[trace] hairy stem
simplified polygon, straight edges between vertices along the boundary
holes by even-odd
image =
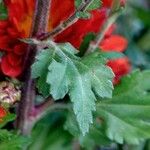
[[[106,32],[116,20],[118,17],[120,13],[120,11],[116,11],[114,12],[109,16],[107,20],[104,24],[102,28],[100,30],[96,36],[95,40],[90,43],[89,47],[86,52],[86,54],[93,52],[96,48],[98,48],[100,43],[103,39],[105,35]]]
[[[18,115],[16,123],[16,127],[20,130],[21,134],[26,135],[30,134],[33,124],[32,125],[33,120],[31,119],[30,119],[29,115],[33,109],[34,105],[35,95],[35,84],[31,77],[31,66],[34,61],[36,53],[37,53],[37,47],[35,46],[29,46],[25,57],[24,66],[24,70],[25,82],[22,91],[22,98],[18,108]],[[46,32],[48,22],[47,22],[49,15],[49,11],[51,0],[37,0],[36,3],[35,11],[33,21],[32,29],[30,37],[35,37],[42,33],[42,32]]]
[[[77,14],[79,12],[85,12],[88,7],[93,1],[94,0],[84,0],[81,4],[79,8],[70,16],[67,20],[60,24],[56,27],[50,32],[44,33],[39,36],[38,39],[43,40],[48,39],[46,38],[50,38],[57,35],[62,32],[67,28],[71,26],[73,24],[78,21],[79,17],[78,19]]]

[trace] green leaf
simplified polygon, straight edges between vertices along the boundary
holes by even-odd
[[[0,1],[0,20],[3,20],[7,19],[7,10],[3,2],[4,1]]]
[[[64,129],[70,132],[70,134],[74,136],[75,137],[79,137],[81,133],[80,134],[80,130],[76,119],[75,114],[71,111],[70,110],[67,116],[67,118],[64,125]]]
[[[37,86],[39,93],[40,93],[45,97],[49,96],[50,85],[46,83],[47,77],[47,73],[45,72],[44,71],[42,75],[40,79],[39,77],[39,80],[37,82]]]
[[[129,75],[123,78],[120,85],[119,85],[115,88],[113,98],[109,100],[104,100],[97,104],[97,117],[101,117],[104,122],[103,124],[106,129],[106,134],[110,139],[122,144],[122,143],[126,142],[130,144],[138,144],[140,140],[142,140],[146,138],[150,138],[150,112],[149,114],[150,106],[150,95],[149,91],[150,87],[149,80],[150,82],[150,71],[146,71],[142,72],[138,71],[136,71]]]
[[[14,132],[8,131],[3,129],[3,131],[1,128],[0,133],[0,149],[5,150],[10,150],[8,149],[15,150],[21,150],[21,149],[29,144],[29,139],[25,137],[19,135]]]
[[[43,50],[41,54],[40,52],[39,54],[36,58],[37,61],[32,65],[32,77],[35,78],[40,77],[38,81],[37,82],[37,88],[38,88],[40,93],[44,95],[43,96],[47,97],[49,95],[49,91],[50,87],[46,82],[47,76],[46,72],[47,74],[49,64],[52,60],[52,57],[51,56],[53,55],[52,51],[47,50]]]
[[[104,132],[104,130],[101,126],[100,123],[96,123],[96,121],[94,121],[94,123],[91,127],[89,133],[85,136],[80,135],[79,140],[82,147],[86,148],[86,150],[93,150],[95,147],[95,145],[100,147],[100,146],[104,145],[102,146],[108,146],[112,143],[111,142],[107,137]]]
[[[12,121],[16,119],[16,114],[13,114],[9,113],[3,118],[3,122],[0,123],[0,128],[1,128],[7,124],[7,123]]]
[[[101,125],[98,119],[96,120],[98,121],[94,120],[94,124],[90,127],[89,134],[88,132],[85,136],[81,135],[77,122],[75,116],[72,112],[69,112],[67,118],[66,122],[65,123],[64,128],[70,132],[75,138],[79,139],[80,145],[88,150],[93,150],[96,144],[98,146],[105,145],[109,145],[111,143],[109,139],[106,136],[104,132],[104,130]]]
[[[81,12],[81,11],[76,14],[78,16],[76,17],[83,18],[89,18],[90,16],[89,10],[90,11],[100,8],[101,4],[101,1],[99,0],[91,0],[91,2],[84,12]],[[83,1],[85,0],[75,0],[75,4],[76,8],[77,9],[86,2]]]
[[[85,10],[88,11],[89,11],[100,8],[101,4],[101,0],[91,0],[91,2],[87,9]],[[76,8],[79,8],[81,4],[84,4],[84,0],[75,0],[75,4]]]
[[[54,112],[50,114],[49,114],[45,117],[39,122],[37,123],[32,132],[32,135],[31,144],[28,148],[28,150],[64,150],[71,150],[72,148],[72,137],[68,132],[63,129],[63,126],[62,126],[65,120],[64,116],[64,112],[62,111],[58,112]]]
[[[92,2],[87,9],[89,11],[100,8],[101,4],[101,0],[93,0]]]
[[[117,52],[102,52],[101,50],[102,55],[107,59],[114,59],[121,58],[125,56],[123,53]]]
[[[47,71],[47,67],[49,64],[51,60],[51,57],[49,56],[53,55],[51,51],[47,50],[43,50],[42,53],[39,53],[36,58],[36,60],[39,60],[37,61],[32,66],[32,77],[34,78],[41,77],[43,74],[43,72]]]
[[[79,126],[84,135],[88,131],[90,123],[92,123],[92,111],[95,111],[95,106],[96,96],[101,97],[111,97],[112,93],[113,86],[111,81],[113,77],[112,71],[109,67],[105,66],[105,58],[101,57],[100,52],[96,52],[92,54],[82,58],[82,59],[76,56],[77,52],[75,48],[70,45],[69,43],[56,45],[57,44],[53,43],[49,44],[50,48],[45,51],[51,51],[51,53],[46,61],[47,63],[49,59],[49,65],[47,75],[47,82],[50,86],[50,93],[55,100],[64,98],[64,96],[68,93],[73,104],[73,108],[76,115]],[[39,59],[39,57],[44,54],[39,54],[38,58],[33,67],[33,77],[41,77],[39,71],[35,72],[37,71],[39,65],[41,71],[41,65],[38,64],[43,64],[44,59]],[[44,68],[48,67],[46,62],[44,67]],[[43,51],[42,53],[47,53]]]
[[[80,12],[76,13],[76,15],[78,18],[89,19],[91,16],[91,14],[87,12]]]

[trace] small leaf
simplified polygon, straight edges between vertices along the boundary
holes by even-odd
[[[78,18],[89,19],[91,16],[91,14],[87,12],[80,12],[76,13],[76,15]]]
[[[91,16],[89,12],[96,9],[100,8],[101,4],[101,1],[99,0],[91,0],[91,2],[84,12],[83,11],[79,11],[76,15],[77,15],[77,17],[81,18],[85,18],[85,19],[90,17]],[[83,0],[75,0],[75,3],[76,9],[80,8],[81,5],[84,5],[84,3],[87,3]]]
[[[91,0],[91,3],[90,4],[86,10],[87,11],[89,11],[100,8],[101,4],[101,0]],[[75,0],[75,4],[76,8],[79,8],[79,6],[82,6],[80,5],[85,3],[84,0]]]
[[[1,128],[7,124],[7,123],[12,121],[16,119],[16,115],[11,113],[8,113],[2,120],[4,121],[0,122],[0,128]]]
[[[101,4],[101,0],[93,0],[92,2],[87,9],[89,11],[100,8]]]

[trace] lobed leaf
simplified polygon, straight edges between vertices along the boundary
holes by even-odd
[[[73,104],[73,110],[76,115],[79,126],[83,134],[89,131],[89,126],[93,119],[92,112],[95,111],[95,105],[96,97],[111,97],[112,93],[113,86],[111,81],[113,77],[112,71],[109,67],[105,66],[105,60],[98,51],[92,54],[87,56],[82,59],[76,56],[77,50],[68,43],[64,44],[56,44],[52,42],[48,47],[50,48],[40,53],[35,63],[32,67],[33,78],[39,77],[40,81],[44,73],[48,74],[47,75],[47,79],[45,84],[50,86],[49,94],[51,94],[55,100],[64,98],[64,96],[68,93]],[[45,52],[49,50],[51,52]],[[43,85],[41,89],[44,89]],[[37,69],[39,65],[39,70]]]

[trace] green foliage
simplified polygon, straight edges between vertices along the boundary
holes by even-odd
[[[102,128],[102,127],[99,120],[94,120],[94,124],[90,127],[89,133],[88,133],[84,136],[80,134],[80,132],[75,116],[72,112],[69,112],[67,118],[67,119],[64,125],[64,128],[70,132],[76,139],[77,137],[79,141],[81,146],[87,149],[88,150],[93,150],[95,147],[95,145],[99,146],[104,145],[109,145],[111,143],[109,139],[106,136],[104,132],[104,128]]]
[[[91,16],[91,14],[87,12],[77,12],[76,15],[78,18],[89,19]]]
[[[135,72],[128,76],[123,78],[121,84],[119,85],[115,88],[113,98],[109,100],[104,100],[100,103],[97,104],[97,116],[103,119],[104,121],[103,125],[105,126],[106,130],[106,134],[111,140],[115,140],[116,142],[121,143],[126,142],[132,144],[138,144],[140,140],[142,140],[146,138],[150,138],[150,125],[149,120],[150,116],[149,112],[150,108],[150,95],[149,91],[150,87],[149,80],[150,82],[150,71],[146,71],[142,72],[138,71],[135,71]]]
[[[113,73],[109,67],[105,66],[105,59],[99,54],[102,54],[98,51],[81,59],[75,55],[77,53],[76,49],[69,44],[69,43],[56,45],[55,43],[51,43],[50,48],[41,52],[37,58],[37,61],[33,64],[32,68],[32,72],[33,78],[39,77],[40,81],[46,71],[47,73],[47,79],[45,83],[50,85],[50,89],[49,94],[51,94],[55,100],[64,98],[64,96],[68,93],[73,104],[73,108],[76,115],[79,126],[83,134],[87,133],[89,128],[89,124],[92,123],[92,111],[95,111],[95,105],[96,97],[111,97],[112,93],[113,86],[111,81],[113,77]]]
[[[66,150],[70,150],[72,149],[72,145],[70,144],[72,141],[72,137],[68,132],[64,130],[62,124],[63,124],[65,119],[64,112],[62,111],[60,112],[55,112],[51,114],[49,114],[39,122],[37,124],[33,130],[32,137],[31,142],[32,140],[32,144],[31,144],[28,149],[31,150]]]
[[[3,131],[1,128],[0,133],[0,149],[3,150],[22,150],[23,147],[28,145],[29,143],[28,138],[24,137],[19,135],[14,132],[11,132],[3,129]]]

